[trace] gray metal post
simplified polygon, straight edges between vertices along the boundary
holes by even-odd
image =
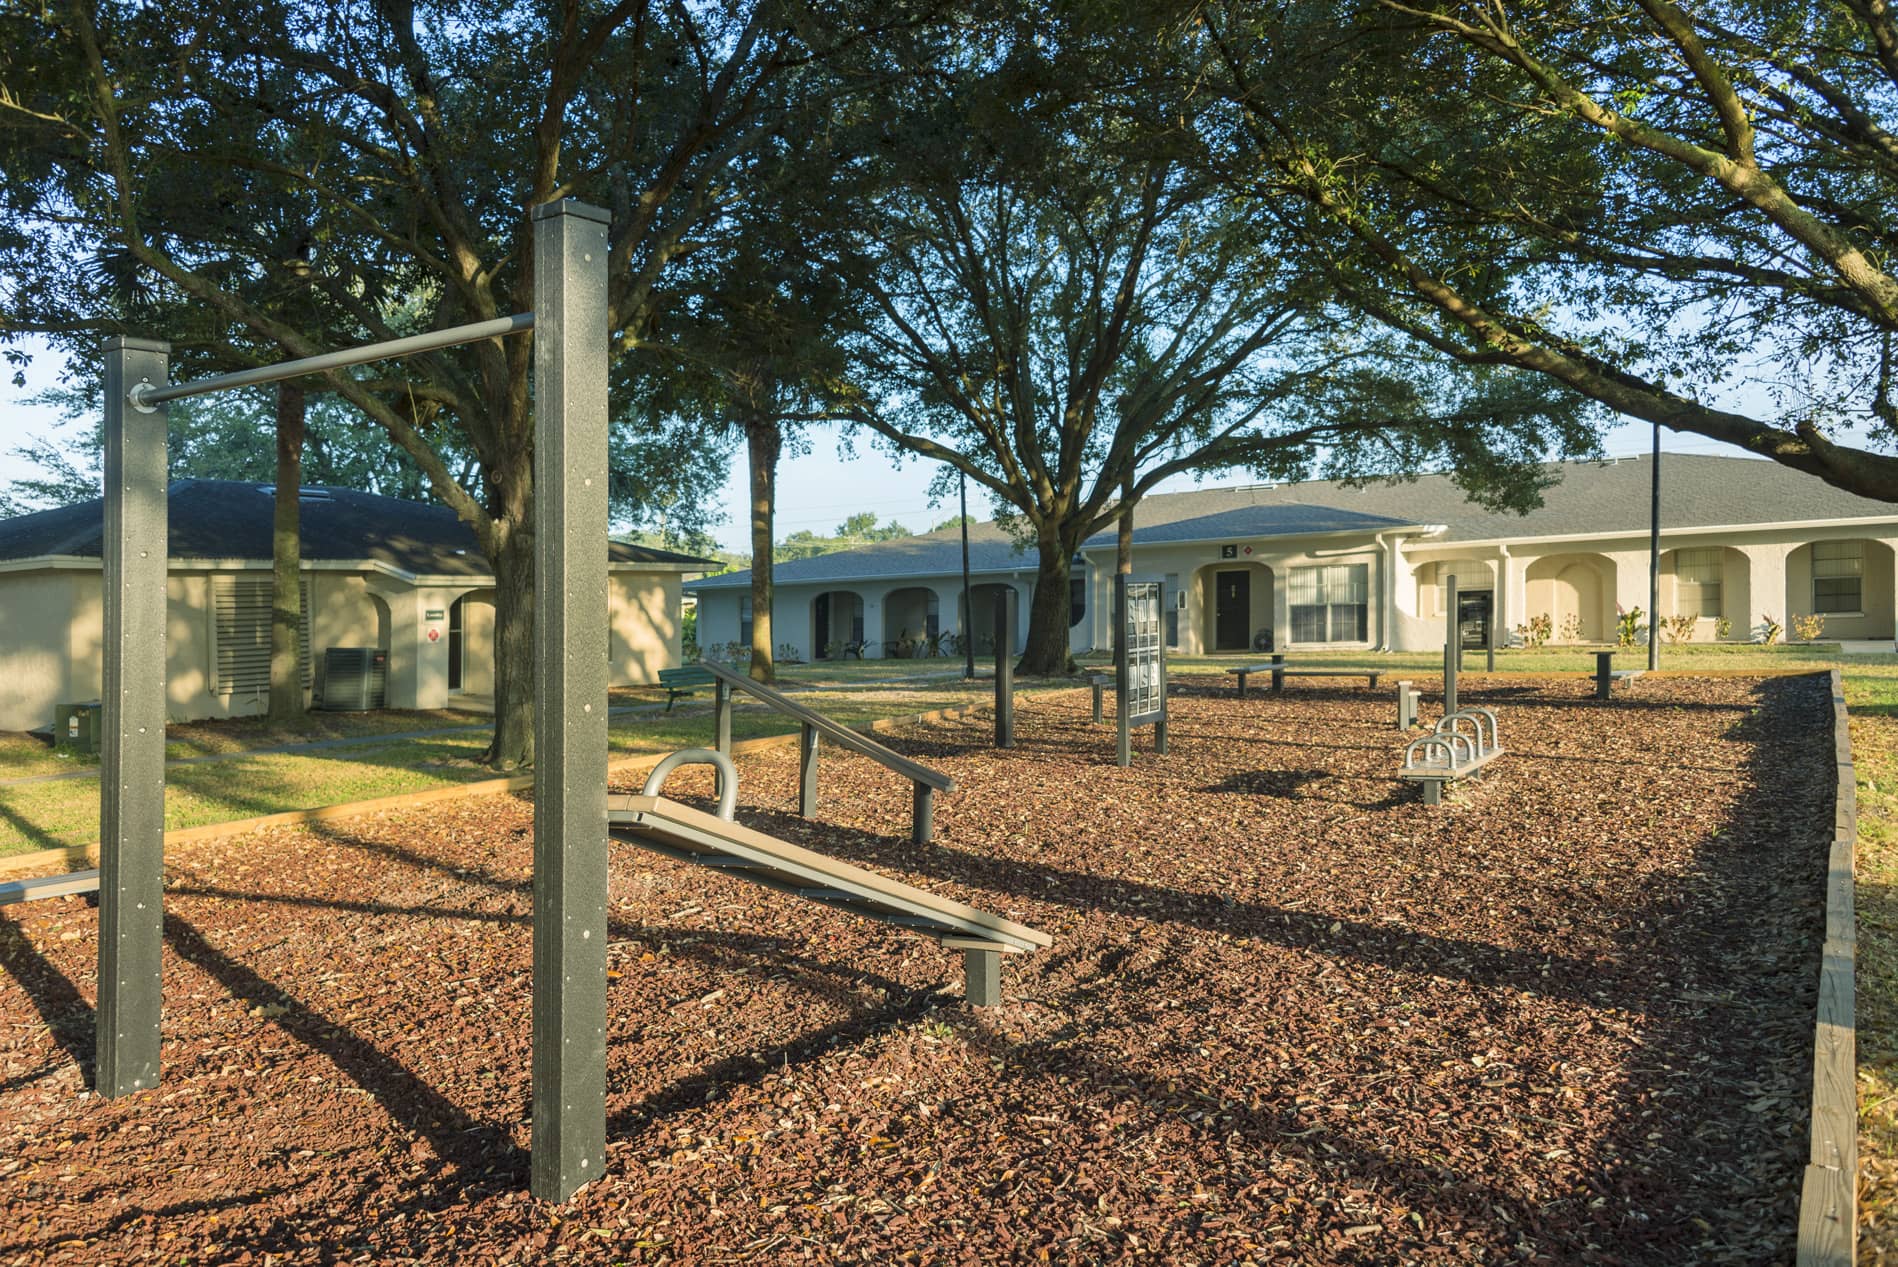
[[[1610,651],[1596,652],[1596,695],[1598,699],[1606,700],[1611,698],[1612,674],[1612,663],[1614,652]]]
[[[1397,725],[1400,730],[1407,730],[1416,726],[1416,699],[1412,688],[1413,684],[1408,680],[1400,680],[1397,684]]]
[[[998,595],[994,628],[996,644],[995,707],[995,743],[998,748],[1013,747],[1014,727],[1014,710],[1012,680],[1012,663],[1008,590],[1003,590]]]
[[[914,782],[913,787],[913,808],[912,843],[921,845],[930,843],[933,837],[933,801],[934,789],[926,783]]]
[[[1097,676],[1090,681],[1091,695],[1091,721],[1099,724],[1104,718],[1103,704],[1104,688],[1104,681],[1101,677]]]
[[[104,413],[104,640],[99,947],[95,1086],[101,1094],[111,1098],[154,1086],[160,1075],[161,978],[165,769],[166,633],[168,532],[166,415],[162,406],[143,412],[128,401],[129,390],[142,383],[164,386],[168,371],[169,344],[117,336],[105,344]]]
[[[1284,686],[1284,671],[1286,667],[1286,654],[1281,652],[1274,652],[1271,657],[1271,688],[1274,693],[1282,693]]]
[[[806,723],[801,726],[799,757],[799,815],[807,819],[816,816],[818,803],[819,735],[812,725]]]
[[[1164,635],[1164,609],[1160,614],[1161,627],[1158,651],[1160,714],[1154,725],[1154,749],[1156,755],[1165,756],[1168,751],[1168,686],[1166,660],[1166,647]],[[1165,591],[1162,585],[1162,604],[1165,598]]]
[[[1131,765],[1131,749],[1129,661],[1127,642],[1127,586],[1130,579],[1126,573],[1117,572],[1115,578],[1113,616],[1115,622],[1114,655],[1116,682],[1116,762],[1118,766],[1126,767]]]
[[[1457,711],[1457,674],[1460,667],[1461,650],[1458,585],[1456,576],[1452,574],[1445,578],[1446,613],[1446,633],[1444,676],[1445,716]]]
[[[1658,670],[1659,620],[1658,610],[1660,581],[1660,529],[1661,477],[1660,425],[1657,421],[1653,426],[1651,490],[1650,571],[1647,668],[1652,671]]]
[[[1486,671],[1494,674],[1495,668],[1497,629],[1497,608],[1496,597],[1497,591],[1492,589],[1485,624],[1487,638],[1486,647]],[[1497,585],[1499,590],[1503,580],[1499,574]]]
[[[965,971],[965,996],[972,1006],[982,1007],[998,1005],[1001,1001],[1000,974],[1001,953],[994,951],[965,948],[963,956]]]
[[[732,715],[733,695],[731,687],[725,681],[717,680],[714,684],[714,748],[729,757],[732,747]]]
[[[565,200],[533,209],[535,306],[535,618],[536,748],[532,1036],[531,1188],[542,1200],[563,1201],[604,1171],[608,873],[606,839],[607,689],[608,372],[607,270],[608,212]]]
[[[962,584],[962,632],[964,644],[965,680],[973,680],[975,675],[973,616],[970,577],[970,563],[969,526],[967,503],[966,473],[958,469],[960,493]]]

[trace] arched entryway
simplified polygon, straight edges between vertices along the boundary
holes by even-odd
[[[1600,555],[1579,553],[1548,556],[1536,560],[1526,569],[1524,621],[1544,614],[1550,618],[1552,640],[1559,642],[1604,642],[1615,627],[1614,606],[1616,579],[1614,562]]]
[[[493,693],[494,603],[493,590],[463,594],[450,605],[448,615],[448,690],[487,697]]]
[[[905,587],[886,594],[882,605],[884,622],[883,655],[912,658],[934,654],[941,631],[940,600],[935,590],[924,587]]]
[[[1810,542],[1790,552],[1786,563],[1785,636],[1791,640],[1814,632],[1798,628],[1801,620],[1814,619],[1818,639],[1884,639],[1894,636],[1894,562],[1892,549],[1880,541],[1862,538],[1842,538]],[[1762,600],[1758,614],[1776,615]]]
[[[860,595],[852,591],[836,590],[818,594],[812,602],[813,656],[817,659],[861,658],[865,640],[864,602]]]
[[[974,611],[965,614],[960,628],[973,634],[975,652],[978,656],[995,654],[994,633],[997,604],[1008,601],[1013,615],[1008,624],[1010,637],[1009,654],[1018,654],[1023,648],[1020,626],[1021,601],[1010,585],[999,583],[974,584],[969,593],[969,605]]]
[[[1720,636],[1721,621],[1727,622],[1728,635],[1748,636],[1746,616],[1750,609],[1749,563],[1745,554],[1734,548],[1717,546],[1683,547],[1663,551],[1660,561],[1660,613],[1663,623],[1691,616],[1691,641],[1711,641]],[[1667,638],[1673,636],[1672,628],[1664,623]]]

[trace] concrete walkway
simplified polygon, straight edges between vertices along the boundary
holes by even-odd
[[[1841,640],[1839,645],[1842,654],[1851,655],[1892,654],[1895,648],[1892,640]]]

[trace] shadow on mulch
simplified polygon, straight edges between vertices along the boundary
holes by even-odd
[[[78,1067],[89,1086],[94,1073],[96,1027],[94,1009],[71,980],[40,953],[18,923],[0,913],[0,964],[15,977],[59,1046]],[[39,1074],[26,1074],[0,1084],[1,1093],[32,1082]]]

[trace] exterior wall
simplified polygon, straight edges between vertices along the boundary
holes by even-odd
[[[681,576],[677,573],[615,571],[609,578],[610,632],[610,685],[620,686],[656,683],[659,670],[681,664]],[[492,662],[491,624],[486,644],[488,660]]]
[[[1843,536],[1814,537],[1812,541],[1857,541],[1864,551],[1861,577],[1861,610],[1857,615],[1827,614],[1822,639],[1890,639],[1894,637],[1894,556],[1892,548],[1880,540]],[[1783,626],[1786,638],[1793,638],[1792,618],[1812,614],[1814,607],[1814,593],[1811,543],[1791,549],[1786,558]]]
[[[921,628],[922,596],[913,592],[919,588],[935,593],[941,630],[957,633],[962,627],[960,574],[951,577],[901,578],[878,581],[781,584],[775,587],[772,606],[773,640],[780,647],[790,646],[801,660],[812,661],[823,648],[816,647],[813,609],[816,598],[822,593],[850,593],[863,604],[865,659],[881,658],[884,642],[897,640],[906,628],[913,634]],[[701,649],[740,640],[740,588],[722,587],[698,591],[698,635]],[[1017,647],[1025,645],[1033,576],[977,574],[971,579],[975,588],[1004,583],[1015,590]],[[1070,632],[1070,646],[1085,651],[1091,644],[1092,621],[1096,607],[1095,586],[1089,581],[1089,613]],[[977,615],[980,620],[989,609],[978,602]],[[841,636],[833,629],[832,640]]]
[[[69,673],[72,631],[73,585],[82,573],[48,571],[0,575],[0,730],[24,730],[51,724],[57,704],[97,696],[74,694]]]

